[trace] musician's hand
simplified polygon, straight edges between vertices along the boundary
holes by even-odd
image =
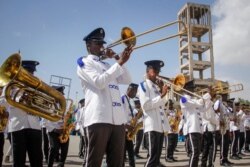
[[[162,90],[161,94],[161,98],[165,97],[165,96],[168,92],[168,86],[167,85],[163,85],[161,90]]]
[[[105,55],[107,58],[115,58],[113,57],[117,54],[111,49],[107,49]]]
[[[118,61],[118,62],[121,66],[125,63],[127,62],[130,57],[130,55],[132,52],[133,51],[132,46],[125,48],[120,57]]]

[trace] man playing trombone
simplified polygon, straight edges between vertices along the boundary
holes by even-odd
[[[161,84],[160,87],[157,84],[157,77],[159,74],[160,70],[164,65],[163,61],[157,60],[153,60],[145,62],[146,67],[146,77],[145,81],[141,82],[138,89],[139,93],[139,97],[143,111],[144,118],[143,122],[144,126],[144,133],[148,136],[149,146],[148,150],[149,152],[149,156],[145,166],[148,167],[154,167],[161,166],[160,159],[163,143],[164,136],[170,129],[168,120],[165,114],[164,110],[164,106],[168,99],[168,95],[167,94],[168,90],[168,86]]]

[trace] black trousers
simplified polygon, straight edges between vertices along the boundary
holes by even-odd
[[[4,133],[2,132],[0,132],[0,167],[2,167],[2,163],[4,152],[4,140],[5,142],[4,137]]]
[[[166,158],[174,158],[174,151],[177,145],[178,141],[178,134],[174,133],[169,133],[167,137],[166,138],[167,142],[166,140]]]
[[[250,141],[250,130],[246,130],[245,133],[245,150],[246,150],[250,151],[249,147]]]
[[[137,132],[136,137],[134,151],[135,155],[138,155],[139,153],[140,148],[143,138],[143,129],[141,129]]]
[[[42,167],[43,165],[42,140],[42,134],[41,130],[31,129],[24,129],[19,131],[13,132],[11,133],[12,137],[11,136],[12,140],[13,158],[13,167],[23,167],[25,166],[26,156],[26,150],[28,153],[30,164],[31,167]]]
[[[45,160],[48,161],[48,157],[49,145],[48,136],[46,132],[46,128],[42,128],[42,133],[43,147],[43,152]]]
[[[215,132],[211,132],[207,131],[205,133],[204,131],[203,138],[203,144],[201,164],[201,167],[207,167],[205,166],[212,167],[214,166],[214,162],[216,157],[216,146],[217,148],[216,141],[216,136]],[[208,166],[207,163],[207,159],[208,161]]]
[[[190,156],[192,152],[191,147],[189,136],[190,135],[185,135],[185,151],[186,151],[188,156]]]
[[[126,131],[125,141],[125,145],[124,154],[126,157],[126,152],[127,150],[129,160],[129,164],[131,167],[135,167],[135,161],[134,157],[135,155],[133,147],[133,140],[128,140],[127,137],[127,133]],[[125,162],[123,164],[125,167]]]
[[[97,123],[86,127],[87,138],[89,143],[88,146],[86,167],[99,167],[101,166],[103,157],[106,152],[106,158],[107,166],[110,167],[122,167],[123,165],[124,158],[125,138],[125,129],[124,125],[115,125],[104,123]]]
[[[229,143],[230,141],[230,133],[228,129],[225,134],[221,136],[221,145],[220,149],[221,153],[220,157],[221,163],[223,163],[228,160]]]
[[[160,158],[162,150],[164,135],[164,133],[162,133],[154,131],[146,132],[147,136],[148,134],[149,149],[148,147],[149,152],[149,156],[147,161],[145,167],[155,167],[160,165]]]
[[[198,167],[199,157],[201,149],[202,135],[201,133],[189,133],[189,139],[191,147],[191,152],[192,150],[191,156],[189,162],[189,167]]]
[[[83,137],[81,133],[80,135],[80,139],[79,148],[79,156],[82,156],[83,158],[83,165],[84,167],[86,163],[87,153],[88,142],[87,137],[86,130],[84,127],[84,135]]]
[[[238,130],[232,132],[232,136],[231,151],[231,155],[233,156],[237,155],[238,149],[239,134],[241,132]]]
[[[240,132],[239,135],[238,147],[238,151],[237,154],[240,154],[244,145],[245,141],[245,133],[244,132]]]
[[[59,136],[61,135],[58,133],[56,133],[52,131],[48,133],[49,142],[50,146],[49,151],[48,163],[48,167],[53,167],[54,160],[59,151],[60,148],[61,150],[61,155],[59,159],[59,165],[57,166],[63,167],[65,163],[67,157],[69,144],[69,140],[65,143],[60,143]]]

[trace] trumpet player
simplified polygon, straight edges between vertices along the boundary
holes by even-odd
[[[133,108],[131,102],[132,104],[132,99],[136,96],[138,85],[139,84],[132,83],[128,86],[126,94],[125,93],[122,97],[122,101],[124,108],[126,114],[127,122],[125,125],[126,131],[125,140],[125,144],[124,155],[126,158],[126,151],[128,152],[129,166],[131,167],[135,167],[135,162],[134,155],[135,157],[133,146],[133,140],[129,139],[127,136],[129,131],[132,131],[134,127],[133,127],[134,125],[131,126],[131,122],[135,117],[134,109]]]
[[[161,154],[162,150],[164,136],[170,129],[168,120],[164,111],[164,105],[168,100],[168,96],[167,94],[168,90],[168,86],[163,84],[157,84],[157,77],[159,74],[160,70],[164,65],[163,61],[159,60],[153,60],[145,62],[146,68],[146,77],[145,81],[141,82],[138,89],[139,91],[139,97],[143,111],[144,118],[143,122],[144,126],[144,134],[148,135],[148,152],[149,156],[146,163],[145,167],[154,167],[161,166],[160,159]]]

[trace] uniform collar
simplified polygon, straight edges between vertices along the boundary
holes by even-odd
[[[100,61],[100,57],[99,57],[95,55],[89,54],[91,55],[88,55],[89,58],[96,61]]]

